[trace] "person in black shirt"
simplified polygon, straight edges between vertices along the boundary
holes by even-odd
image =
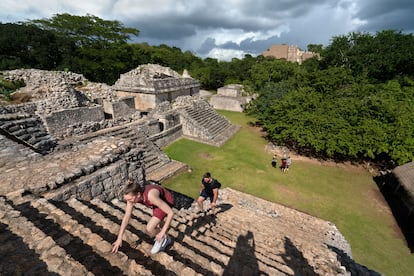
[[[273,155],[271,163],[273,168],[276,168],[277,164],[277,160],[276,155]]]
[[[218,196],[218,191],[221,186],[220,182],[215,179],[212,178],[210,173],[206,172],[203,176],[201,183],[201,188],[200,195],[197,200],[197,203],[201,211],[204,212],[203,202],[208,198],[210,199],[211,207],[212,212],[214,213]]]

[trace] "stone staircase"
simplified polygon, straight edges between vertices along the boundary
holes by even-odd
[[[172,160],[159,149],[145,134],[142,130],[140,122],[132,122],[124,125],[107,128],[80,136],[72,137],[66,141],[61,142],[64,149],[66,143],[67,144],[76,141],[76,143],[86,143],[100,137],[112,137],[126,139],[132,142],[133,146],[140,149],[143,153],[143,163],[147,174],[154,173],[163,167],[171,167],[171,162],[181,164]],[[160,180],[166,177],[164,176],[159,179],[153,179],[156,180]],[[185,168],[185,163],[180,166]]]
[[[63,201],[58,201],[25,193],[11,193],[6,196],[0,196],[0,240],[3,244],[0,248],[0,275],[191,275],[379,275],[351,261],[350,248],[334,225],[291,209],[275,204],[229,189],[220,190],[218,209],[215,216],[198,214],[195,205],[187,209],[177,210],[169,232],[175,242],[166,251],[153,255],[149,253],[154,241],[145,234],[145,225],[151,215],[151,210],[141,205],[137,205],[125,234],[123,245],[117,254],[111,253],[111,243],[115,241],[123,215],[125,203],[117,199],[107,202],[95,198],[89,201],[73,198]]]
[[[40,117],[33,115],[22,113],[12,113],[8,114],[0,114],[0,133],[15,141],[28,147],[41,154],[45,154],[51,150],[56,146],[56,141],[53,137],[49,135]]]
[[[234,125],[224,117],[218,114],[212,107],[208,105],[204,106],[196,105],[189,105],[179,109],[179,111],[186,120],[190,121],[193,127],[197,127],[198,135],[188,135],[190,139],[199,140],[205,143],[220,147],[221,146],[238,131],[240,127],[236,125]]]
[[[58,189],[72,189],[67,196],[73,195],[76,191],[76,185],[90,186],[91,180],[94,184],[98,181],[102,182],[106,179],[114,185],[122,182],[121,176],[114,178],[120,174],[118,168],[124,164],[126,158],[135,159],[127,157],[132,154],[139,155],[139,149],[133,148],[131,144],[124,140],[107,137],[103,137],[93,141],[73,147],[71,151],[57,151],[44,156],[40,155],[34,156],[30,158],[23,156],[26,154],[33,155],[27,150],[21,151],[22,155],[20,159],[6,154],[12,152],[18,155],[21,145],[5,138],[4,140],[8,142],[9,148],[5,149],[0,147],[2,152],[5,152],[4,158],[5,162],[4,166],[0,167],[1,184],[0,189],[0,194],[5,194],[19,189],[23,189],[37,194],[41,194],[48,191],[60,193]],[[142,161],[136,160],[130,162],[137,163]]]
[[[42,155],[33,150],[33,149],[9,139],[5,136],[0,134],[0,145],[2,145],[0,148],[0,168],[13,168],[16,162],[27,161],[32,161],[38,159],[36,158],[41,158]]]

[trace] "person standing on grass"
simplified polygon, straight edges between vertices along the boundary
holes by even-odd
[[[276,168],[277,164],[277,159],[276,155],[273,155],[271,163],[273,168]]]
[[[286,158],[282,158],[281,166],[281,170],[282,172],[286,172],[287,163],[287,159]]]
[[[290,156],[288,156],[286,162],[286,171],[288,171],[290,166],[291,166],[292,161],[291,160]]]
[[[203,176],[202,180],[201,181],[201,188],[200,195],[197,200],[197,203],[199,208],[201,212],[204,212],[203,203],[208,197],[210,201],[210,206],[213,213],[214,215],[217,200],[218,196],[218,191],[221,186],[221,183],[217,180],[211,177],[211,176],[210,172],[206,172]]]
[[[129,179],[126,187],[124,191],[124,197],[126,204],[125,213],[120,228],[117,239],[113,244],[112,252],[115,254],[122,245],[123,235],[128,224],[135,204],[139,203],[153,209],[153,213],[151,218],[148,222],[146,228],[147,233],[152,237],[155,237],[155,243],[151,250],[151,255],[163,250],[172,243],[171,237],[167,235],[167,233],[174,215],[172,208],[174,201],[173,194],[165,188],[159,185],[153,184],[143,185],[136,183],[133,179]]]

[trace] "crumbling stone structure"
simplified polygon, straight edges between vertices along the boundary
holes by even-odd
[[[299,64],[301,64],[306,60],[310,58],[315,57],[320,58],[319,53],[315,53],[307,51],[303,51],[301,50],[296,46],[294,45],[280,44],[278,45],[272,45],[271,48],[266,50],[262,52],[262,55],[266,57],[273,57],[279,59],[284,59],[291,62],[296,62]]]
[[[217,89],[217,94],[212,96],[208,102],[216,109],[233,111],[237,112],[241,112],[245,111],[247,104],[254,98],[251,96],[243,96],[243,85],[235,84],[231,84]]]
[[[142,111],[147,111],[166,101],[171,103],[177,98],[181,96],[198,96],[199,92],[199,81],[192,78],[187,75],[181,76],[177,73],[169,68],[164,67],[152,64],[153,65],[142,65],[133,70],[121,75],[114,85],[114,88],[119,96],[135,97],[135,108]]]

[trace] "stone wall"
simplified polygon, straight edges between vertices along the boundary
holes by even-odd
[[[111,101],[103,101],[103,106],[105,114],[111,115],[109,116],[114,119],[118,118],[122,118],[127,117],[136,112],[135,106],[134,97],[127,97],[121,99],[117,101],[109,102]]]
[[[134,99],[134,104],[136,109],[142,111],[147,111],[151,108],[155,107],[156,105],[157,100],[155,95],[153,94],[138,93],[125,91],[117,91],[117,95],[120,97],[133,97]]]
[[[243,86],[241,85],[234,84],[232,85],[228,85],[217,89],[217,94],[222,96],[233,97],[238,97],[242,96]]]
[[[216,95],[213,95],[210,99],[210,104],[216,109],[233,111],[238,112],[242,112],[244,111],[247,104],[247,103],[251,101],[251,97],[232,97]]]
[[[227,110],[237,112],[242,112],[246,109],[246,105],[253,99],[253,96],[243,96],[243,85],[237,84],[231,84],[217,89],[217,95],[212,95],[208,102],[216,109],[223,110]]]
[[[98,198],[105,201],[110,200],[114,198],[118,198],[126,181],[128,173],[127,168],[127,163],[123,160],[119,161],[78,180],[67,184],[59,190],[47,192],[43,196],[49,199],[61,201],[74,197],[85,200],[90,200],[94,198]],[[142,180],[142,172],[140,173],[135,173],[137,179]]]
[[[74,149],[70,152],[64,155],[69,159],[64,159],[58,154],[49,156],[45,162],[49,163],[54,159],[58,167],[66,164],[65,168],[68,172],[60,172],[55,169],[46,170],[47,165],[36,164],[39,170],[39,174],[43,174],[45,176],[37,176],[38,180],[34,185],[39,187],[29,186],[26,187],[27,190],[39,191],[44,190],[41,187],[46,187],[46,191],[41,195],[46,198],[61,201],[74,197],[85,200],[90,200],[97,198],[104,201],[108,201],[115,198],[119,198],[125,185],[127,179],[131,177],[140,183],[144,182],[145,169],[144,168],[144,156],[142,150],[125,141],[114,138],[109,138],[105,139],[99,139]],[[53,171],[58,173],[53,177],[54,181],[47,178]],[[42,166],[45,170],[41,171]]]
[[[154,88],[154,92],[157,93],[162,93],[176,91],[186,91],[192,88],[198,88],[193,92],[198,93],[199,88],[199,83],[197,80],[190,78],[169,78],[171,79],[154,80],[152,83]],[[187,94],[185,95],[189,95],[191,94]]]
[[[68,131],[71,127],[81,125],[87,122],[97,122],[105,120],[103,109],[100,105],[95,107],[82,107],[76,108],[57,111],[51,113],[43,117],[48,129],[48,130],[53,136],[58,137],[64,137],[68,135]]]
[[[183,136],[182,126],[180,125],[173,127],[168,129],[164,131],[153,135],[148,138],[153,142],[160,148],[166,147],[167,146],[173,142],[177,140]]]

